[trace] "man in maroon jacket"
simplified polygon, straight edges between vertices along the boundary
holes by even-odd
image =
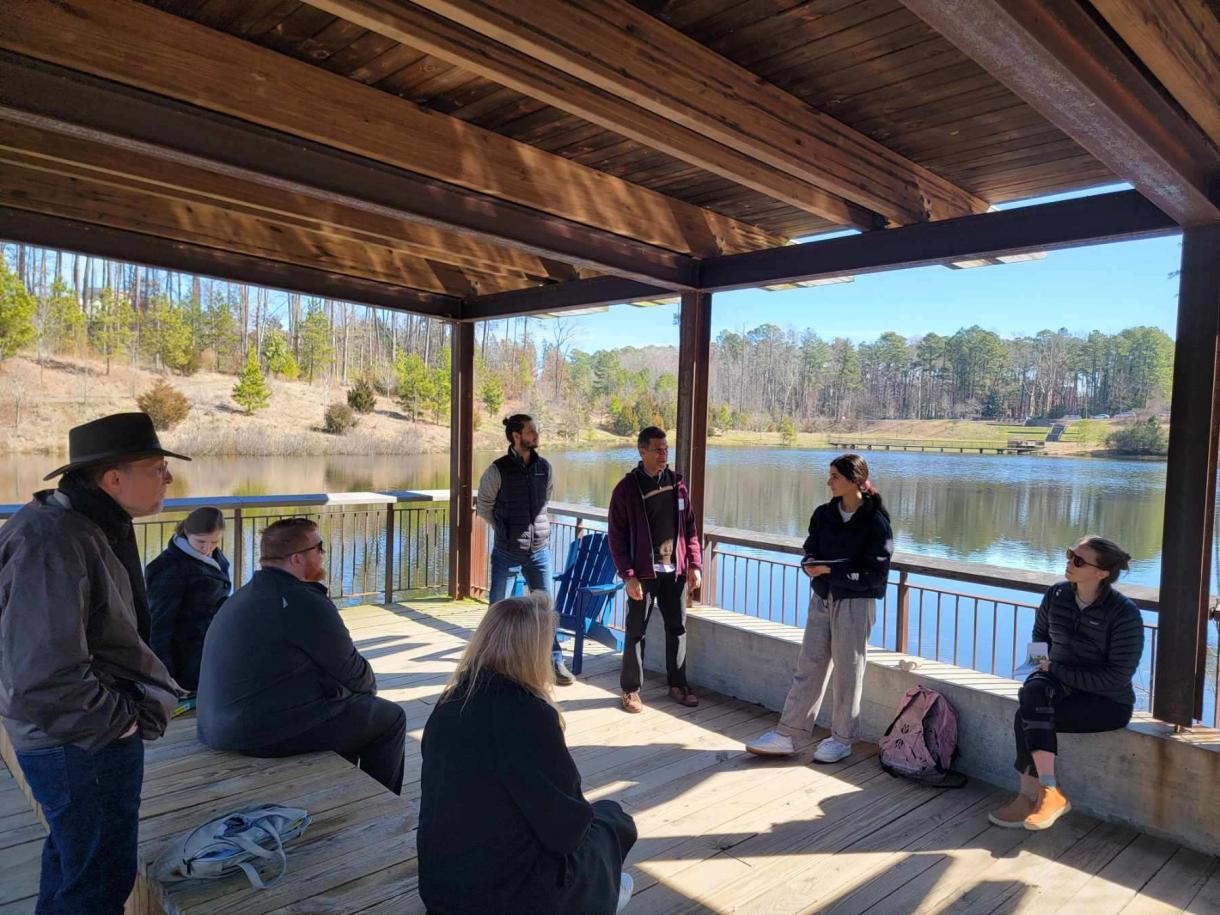
[[[615,488],[610,499],[608,533],[611,554],[617,570],[626,585],[628,601],[621,681],[623,709],[634,714],[643,710],[640,694],[645,631],[654,605],[659,607],[664,621],[666,637],[666,669],[670,697],[684,706],[697,706],[698,698],[688,689],[685,673],[685,589],[697,590],[701,582],[701,545],[685,481],[668,467],[668,445],[665,431],[651,425],[640,432],[637,442],[641,461]]]

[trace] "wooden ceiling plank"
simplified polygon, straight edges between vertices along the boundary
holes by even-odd
[[[63,218],[0,205],[0,238],[115,260],[327,298],[447,318],[457,317],[461,302],[458,298],[426,293],[397,284],[389,284],[322,270],[315,265],[306,267]]]
[[[346,206],[328,200],[294,193],[159,156],[156,150],[128,143],[116,144],[114,139],[78,131],[66,133],[7,120],[0,109],[0,160],[93,179],[121,188],[128,186],[174,199],[208,203],[268,221],[400,250],[406,253],[475,271],[534,279],[572,275],[573,267],[556,274],[553,260],[505,247],[489,245],[471,237]]]
[[[559,17],[550,0],[518,0],[510,7],[488,0],[415,0],[417,4],[600,89],[882,215],[896,224],[984,210],[986,203],[870,139],[849,128],[621,0],[570,0]],[[385,3],[381,0],[324,0],[327,4]],[[942,201],[939,213],[928,210]]]
[[[1131,0],[1091,0],[1093,6],[1198,124],[1215,145],[1220,146],[1220,10],[1202,0],[1159,0],[1155,5]]]
[[[381,0],[317,0],[315,5],[395,40],[411,46],[587,121],[632,139],[819,216],[861,228],[876,228],[878,218],[872,213],[735,150],[597,88],[568,78],[553,68],[511,48],[491,42],[460,25],[411,5]]]
[[[181,201],[72,176],[66,176],[7,163],[0,173],[0,204],[57,216],[241,253],[405,286],[427,292],[464,297],[477,287],[472,278],[464,277],[460,285],[452,285],[457,273],[450,273],[442,281],[423,259],[373,245],[352,244],[303,229],[264,221],[198,201]],[[483,274],[479,285],[501,291],[522,287],[522,283]]]
[[[290,136],[273,133],[226,116],[209,113],[147,93],[0,51],[0,108],[8,121],[111,145],[119,156],[129,150],[267,187],[274,192],[301,197],[394,220],[459,233],[479,243],[516,248],[527,254],[563,260],[592,269],[685,289],[693,280],[694,264],[691,258],[424,178]]]
[[[1164,100],[1108,34],[1079,5],[1052,0],[902,0],[914,12],[1107,166],[1122,180],[1128,181],[1184,227],[1220,221],[1220,209],[1209,195],[1210,185],[1220,166],[1220,157],[1195,127]]]
[[[666,197],[512,141],[314,67],[127,0],[100,0],[70,9],[51,0],[34,0],[11,7],[0,35],[0,46],[12,51],[135,86],[542,211],[685,254],[704,256],[719,251],[753,250],[783,242],[770,233]]]

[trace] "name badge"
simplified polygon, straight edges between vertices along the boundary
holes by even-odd
[[[685,500],[679,497],[678,502],[678,511],[684,511],[686,506],[685,505]]]

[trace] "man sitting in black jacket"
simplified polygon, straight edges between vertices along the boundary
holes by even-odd
[[[274,522],[261,533],[260,570],[224,604],[212,622],[205,640],[199,685],[198,738],[209,747],[260,757],[280,757],[324,750],[339,752],[396,794],[402,792],[406,715],[397,704],[375,696],[375,677],[367,661],[359,654],[324,586],[324,545],[316,524],[302,517]]]

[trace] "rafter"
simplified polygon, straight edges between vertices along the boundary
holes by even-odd
[[[121,230],[0,205],[0,239],[75,252],[82,254],[304,294],[441,317],[455,317],[460,303],[456,298],[419,292],[402,286],[333,273],[314,267],[304,267],[129,231]]]
[[[70,6],[50,0],[29,0],[6,7],[0,47],[143,89],[252,122],[673,251],[699,256],[771,246],[781,240],[758,228],[676,200],[411,103],[378,90],[130,0],[99,0]]]
[[[1159,0],[1154,4],[1132,0],[1091,0],[1092,4],[1107,22],[1199,125],[1215,145],[1220,146],[1220,9],[1201,0]]]
[[[817,110],[679,32],[625,0],[518,0],[508,4],[492,0],[415,0],[417,4],[579,80],[807,182],[882,215],[897,225],[984,211],[988,205],[983,200]]]
[[[905,5],[1114,172],[1119,179],[1128,181],[1183,226],[1220,222],[1220,209],[1210,195],[1212,182],[1220,167],[1220,156],[1190,121],[1165,100],[1106,32],[1076,3],[1057,0],[902,0]]]
[[[884,220],[875,213],[747,155],[734,146],[726,145],[566,74],[508,46],[491,41],[473,31],[412,4],[383,0],[312,0],[310,4],[390,39],[414,48],[649,147],[832,222],[864,229],[880,228]]]

